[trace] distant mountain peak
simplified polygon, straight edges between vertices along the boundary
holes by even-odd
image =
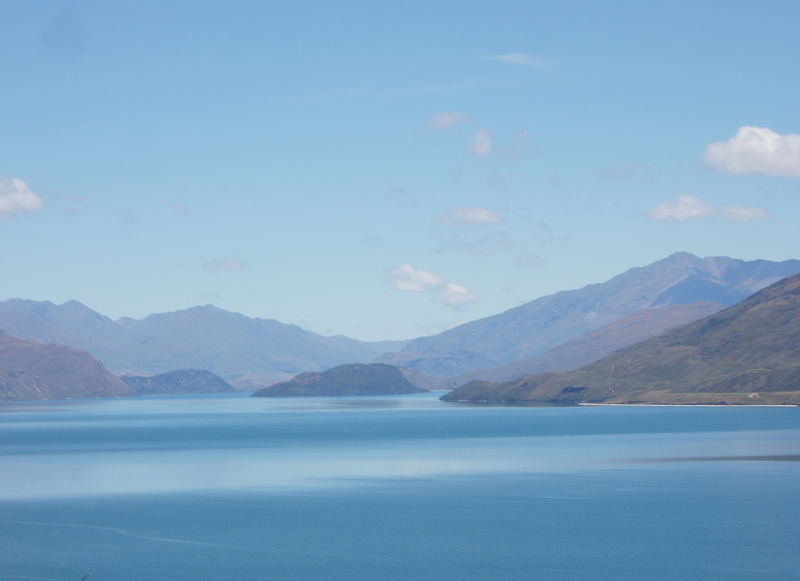
[[[496,365],[528,359],[622,318],[635,311],[657,306],[709,302],[729,306],[781,278],[800,272],[800,260],[777,261],[745,261],[724,256],[700,258],[684,250],[645,266],[632,268],[605,281],[539,298],[499,314],[467,323],[435,335],[411,340],[402,351],[380,360],[431,374],[433,361],[440,358],[442,352],[459,353],[459,361],[453,360],[447,375],[457,375]]]
[[[800,404],[800,275],[793,275],[773,284],[727,309],[618,351],[602,359],[568,373],[531,375],[500,384],[476,381],[463,385],[443,398],[456,401],[519,403],[577,403],[581,402],[656,403]]]

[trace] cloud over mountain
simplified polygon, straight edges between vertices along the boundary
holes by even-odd
[[[682,195],[672,202],[663,203],[657,206],[648,214],[650,218],[663,221],[684,221],[711,217],[717,214],[717,208],[704,202],[695,196]],[[740,206],[733,206],[721,207],[721,215],[725,218],[737,221],[750,221],[764,219],[769,217],[766,211],[760,208]]]
[[[447,281],[441,276],[433,272],[416,269],[409,264],[403,264],[391,270],[392,281],[391,285],[394,289],[406,292],[415,292],[419,293],[430,292],[433,299],[446,305],[456,307],[476,300],[476,296],[465,287],[459,284]]]
[[[675,201],[663,203],[657,206],[649,214],[650,217],[657,220],[667,220],[682,221],[710,217],[715,213],[715,208],[705,203],[697,197],[689,195],[681,195]]]

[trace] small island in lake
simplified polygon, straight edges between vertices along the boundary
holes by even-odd
[[[143,395],[172,394],[191,394],[230,393],[236,391],[234,387],[217,375],[207,370],[183,369],[160,374],[148,377],[129,375],[121,375],[120,379],[135,389],[138,394]]]
[[[358,363],[341,365],[322,372],[308,372],[299,374],[289,381],[278,383],[254,392],[253,397],[294,397],[339,396],[392,395],[429,392],[428,390],[412,385],[397,367],[384,364],[364,364]]]

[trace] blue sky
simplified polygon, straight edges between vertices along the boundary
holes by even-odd
[[[796,2],[332,2],[79,2],[38,0],[0,3],[5,48],[0,51],[0,123],[0,298],[20,297],[58,302],[76,298],[106,315],[135,317],[208,303],[253,316],[280,319],[325,334],[341,333],[367,340],[416,337],[501,311],[546,294],[598,281],[677,252],[779,260],[800,257],[796,238],[800,221],[800,134],[797,25],[800,7]]]

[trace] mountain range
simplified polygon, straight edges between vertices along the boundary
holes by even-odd
[[[682,251],[643,267],[633,268],[605,282],[542,297],[496,315],[469,322],[439,334],[408,341],[363,342],[344,336],[323,336],[277,320],[254,318],[208,305],[148,316],[140,320],[129,318],[113,320],[74,300],[58,305],[45,301],[12,299],[0,302],[0,329],[23,340],[67,345],[87,351],[115,372],[130,375],[156,375],[180,369],[202,369],[216,373],[241,389],[256,389],[310,371],[321,371],[341,364],[379,362],[407,368],[406,375],[414,374],[413,383],[431,388],[450,386],[473,379],[501,381],[532,372],[562,371],[583,365],[631,344],[734,303],[781,278],[800,272],[800,259],[775,262],[762,260],[744,261],[726,257],[701,258]]]
[[[504,383],[474,381],[457,388],[442,398],[449,401],[516,404],[623,403],[662,403],[685,404],[716,403],[800,404],[800,275],[795,275],[765,288],[735,306],[632,346],[571,372],[532,375]]]
[[[116,397],[136,395],[136,390],[111,373],[102,363],[85,352],[68,346],[25,341],[0,332],[0,400],[38,400],[89,397]]]
[[[295,326],[268,319],[251,318],[208,305],[167,313],[151,315],[141,320],[127,318],[114,321],[76,301],[70,301],[60,305],[47,302],[12,299],[0,303],[0,329],[19,338],[73,346],[87,351],[118,372],[149,375],[185,368],[206,369],[229,379],[246,377],[257,386],[294,376],[298,372],[323,369],[347,362],[370,361],[383,352],[401,347],[403,342],[363,342],[343,336],[322,336]]]
[[[466,323],[436,335],[415,339],[407,343],[402,351],[382,356],[379,361],[402,366],[432,375],[455,376],[532,358],[567,342],[619,320],[639,310],[679,304],[711,302],[726,306],[732,305],[773,282],[800,272],[800,260],[773,262],[764,260],[746,261],[725,257],[700,258],[689,253],[680,252],[644,267],[633,268],[604,282],[543,297],[496,315]]]
[[[623,348],[643,340],[660,334],[670,329],[697,320],[725,308],[718,303],[707,302],[669,305],[635,311],[616,321],[580,336],[532,358],[470,373],[451,379],[458,386],[473,380],[504,381],[518,378],[524,375],[552,372],[564,372],[579,368]]]

